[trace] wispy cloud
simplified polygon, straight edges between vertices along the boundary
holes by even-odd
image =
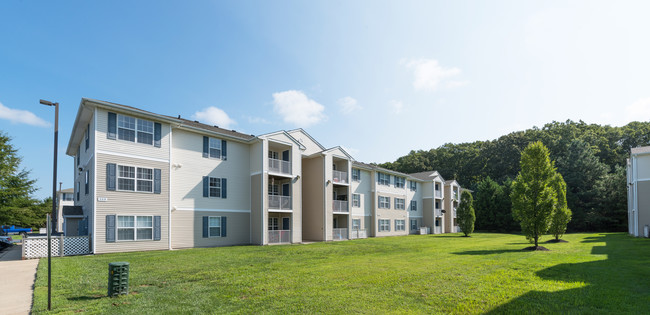
[[[397,114],[401,114],[404,108],[404,103],[401,101],[395,100],[391,100],[389,103],[392,110],[392,113]]]
[[[52,125],[31,112],[26,110],[22,110],[14,109],[7,107],[0,103],[0,118],[8,120],[15,124],[26,124],[39,127],[48,127]]]
[[[402,64],[413,71],[414,77],[413,85],[416,90],[425,90],[434,91],[441,87],[448,88],[453,88],[465,85],[470,82],[466,80],[450,80],[451,78],[455,78],[461,74],[461,70],[455,67],[447,68],[441,66],[437,60],[433,59],[411,59],[407,60],[402,60],[401,63]]]
[[[192,115],[192,118],[201,122],[212,125],[216,125],[222,128],[231,129],[236,123],[236,121],[230,118],[225,111],[216,107],[212,106],[201,110]]]
[[[316,124],[327,118],[323,113],[324,106],[306,96],[302,91],[292,90],[288,90],[288,91],[273,93],[273,97],[274,111],[282,117],[285,122],[304,127]]]
[[[259,117],[246,116],[245,118],[247,118],[249,124],[270,124],[271,122],[265,118]]]
[[[358,104],[357,100],[349,96],[347,96],[338,100],[337,103],[338,103],[340,108],[340,112],[347,115],[362,109],[362,107]]]

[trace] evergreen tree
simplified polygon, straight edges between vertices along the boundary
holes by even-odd
[[[566,194],[566,184],[562,177],[558,172],[553,180],[553,187],[555,190],[557,198],[557,201],[554,208],[554,213],[552,218],[551,225],[549,230],[554,237],[557,242],[560,239],[566,231],[568,223],[570,222],[572,214],[570,209],[567,207]]]
[[[502,187],[488,176],[479,183],[477,187],[475,204],[476,214],[476,229],[486,231],[498,231],[497,213],[500,211],[498,200],[500,194],[502,194]]]
[[[461,194],[461,198],[459,206],[457,210],[457,219],[459,227],[467,238],[474,230],[474,225],[476,218],[474,209],[473,204],[473,198],[470,192],[464,189]]]

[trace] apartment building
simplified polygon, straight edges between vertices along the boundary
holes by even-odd
[[[650,146],[642,147],[632,148],[630,157],[627,161],[627,180],[628,202],[628,228],[631,235],[638,237],[650,237]]]
[[[358,162],[341,147],[326,148],[302,129],[276,132],[255,136],[204,124],[179,117],[162,115],[123,105],[83,98],[79,107],[66,153],[74,158],[74,206],[92,239],[92,251],[96,253],[252,244],[299,243],[306,241],[326,241],[420,233],[420,227],[429,227],[432,233],[442,233],[453,230],[445,228],[445,180],[436,172],[405,174]]]
[[[74,194],[73,196],[74,191],[71,187],[67,189],[64,189],[57,191],[57,211],[56,215],[58,220],[56,222],[57,224],[56,231],[65,233],[65,222],[63,212],[63,207],[74,206]]]

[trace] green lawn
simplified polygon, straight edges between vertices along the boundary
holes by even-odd
[[[529,246],[523,236],[502,234],[475,234],[469,239],[456,234],[377,238],[339,242],[280,246],[247,246],[99,255],[95,256],[55,258],[53,262],[53,289],[52,300],[54,312],[165,313],[411,313],[617,313],[646,313],[650,302],[650,240],[633,238],[621,233],[571,234],[564,237],[570,243],[544,244],[550,252],[524,252],[519,249]],[[131,263],[130,294],[119,298],[106,298],[108,262],[127,261]],[[43,312],[47,306],[47,260],[40,261],[35,291],[34,312]]]

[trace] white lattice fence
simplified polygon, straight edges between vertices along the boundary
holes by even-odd
[[[81,255],[90,253],[89,236],[80,236],[64,237],[52,237],[51,241],[52,243],[52,256],[60,256]],[[40,237],[28,237],[23,239],[23,258],[27,259],[36,258],[47,257],[48,251],[48,244],[47,237]]]

